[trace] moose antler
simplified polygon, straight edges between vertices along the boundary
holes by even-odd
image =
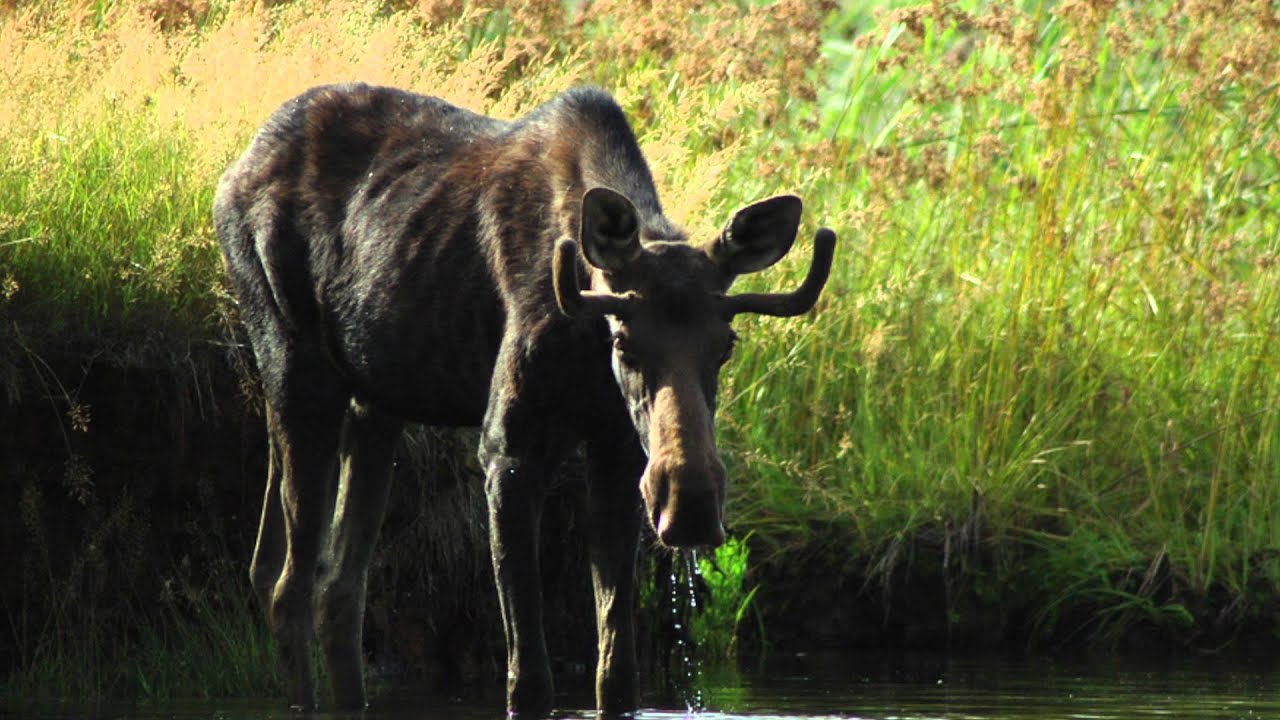
[[[558,241],[553,258],[553,283],[555,296],[561,312],[570,317],[576,317],[582,315],[625,315],[627,310],[636,301],[633,294],[618,295],[605,292],[581,291],[578,282],[577,265],[578,245],[576,241],[567,238]]]
[[[742,313],[751,313],[781,317],[789,317],[802,314],[810,310],[815,304],[829,276],[833,261],[836,236],[829,228],[820,228],[814,236],[814,256],[806,277],[799,288],[789,293],[747,293],[725,297],[725,311],[731,316]]]

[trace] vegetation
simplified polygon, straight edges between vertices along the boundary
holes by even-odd
[[[518,116],[559,90],[588,81],[611,89],[631,115],[671,215],[705,238],[736,207],[762,195],[795,191],[807,200],[805,236],[782,268],[751,279],[749,286],[789,287],[806,265],[808,234],[821,223],[840,233],[837,266],[817,313],[801,321],[743,318],[741,344],[722,387],[721,440],[735,480],[728,513],[738,537],[750,536],[752,566],[779,567],[800,550],[880,591],[890,609],[906,575],[935,568],[951,625],[991,612],[1024,614],[1023,640],[1115,643],[1152,626],[1192,644],[1222,644],[1247,627],[1280,639],[1280,348],[1280,16],[1272,2],[1063,0],[816,3],[529,2],[514,10],[486,0],[241,3],[224,0],[80,0],[64,3],[0,2],[0,170],[0,382],[11,400],[33,392],[33,372],[73,435],[94,430],[91,412],[47,368],[63,357],[136,368],[185,362],[193,344],[223,344],[235,327],[208,216],[216,178],[274,107],[312,84],[355,79],[413,88],[495,116]],[[62,484],[32,490],[94,504],[91,476],[71,453]],[[736,625],[748,604],[768,618],[768,586],[731,609]],[[28,666],[42,657],[34,640],[15,643]]]
[[[1280,24],[1273,3],[1152,3],[1127,5],[1095,0],[1006,4],[940,2],[889,11],[874,25],[854,10],[835,18],[835,27],[861,31],[851,42],[834,37],[824,46],[832,82],[819,104],[820,130],[795,145],[808,166],[787,169],[806,196],[822,202],[815,216],[846,230],[840,271],[812,323],[751,327],[726,392],[727,428],[739,475],[751,478],[733,513],[762,540],[793,538],[818,517],[848,528],[841,551],[865,559],[867,574],[887,579],[907,556],[900,547],[933,532],[944,573],[980,594],[1033,609],[1034,633],[1112,641],[1139,622],[1173,626],[1187,638],[1205,632],[1205,598],[1228,596],[1233,623],[1252,617],[1275,633],[1275,593],[1280,582],[1280,380],[1275,343],[1280,309],[1276,260],[1280,237]]]
[[[710,553],[696,557],[696,569],[690,568],[706,587],[708,598],[692,616],[692,635],[697,641],[699,654],[713,664],[735,659],[739,653],[740,628],[749,620],[759,621],[759,613],[751,606],[759,586],[748,588],[749,556],[748,538],[729,537],[725,543]]]

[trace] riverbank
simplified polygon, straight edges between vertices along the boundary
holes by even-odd
[[[0,574],[0,596],[17,632],[4,636],[7,696],[153,699],[271,695],[278,690],[270,640],[249,589],[246,569],[256,529],[266,451],[264,430],[256,405],[244,403],[232,352],[194,351],[180,371],[50,365],[44,372],[76,387],[79,403],[91,411],[92,432],[75,431],[58,409],[58,394],[29,393],[27,401],[6,405],[0,455],[4,460],[0,506],[14,509],[3,524],[7,562]],[[1032,573],[1063,559],[1048,552],[994,543],[974,507],[967,540],[954,528],[927,528],[903,541],[890,568],[884,555],[847,550],[851,527],[813,521],[802,534],[751,535],[744,586],[757,589],[739,623],[737,647],[743,654],[836,651],[1072,652],[1274,654],[1276,597],[1260,582],[1244,610],[1234,610],[1224,587],[1200,597],[1183,586],[1166,559],[1139,576],[1117,573],[1096,579],[1136,598],[1121,617],[1109,598],[1073,597],[1048,624]],[[399,448],[393,500],[373,568],[366,634],[375,685],[425,681],[455,688],[499,679],[503,644],[489,569],[482,484],[474,459],[474,432],[441,433],[415,427]],[[550,642],[557,670],[571,675],[591,666],[594,648],[588,577],[581,537],[581,468],[571,462],[558,481],[543,547]],[[645,612],[646,674],[657,674],[670,647],[669,565],[645,561]],[[727,641],[702,634],[704,662],[713,667]],[[1186,608],[1185,618],[1172,623],[1155,611],[1176,602]],[[709,597],[716,609],[743,599],[728,593]],[[987,591],[997,576],[1010,579],[1001,592]],[[730,515],[739,529],[754,518]]]
[[[20,3],[0,11],[1,94],[26,100],[0,107],[0,418],[6,631],[0,644],[9,689],[59,695],[251,694],[274,691],[269,648],[245,581],[264,472],[265,435],[208,217],[216,177],[276,104],[315,83],[356,79],[414,88],[493,115],[517,116],[566,86],[592,81],[613,91],[632,117],[670,214],[703,237],[737,205],[785,190],[807,199],[802,248],[818,223],[840,232],[837,265],[817,313],[794,322],[747,318],[721,390],[720,439],[732,477],[729,528],[750,550],[740,585],[742,647],[1060,647],[1227,650],[1280,643],[1280,375],[1274,341],[1280,316],[1279,22],[1266,2],[1210,11],[1196,3],[1121,9],[1106,3],[937,3],[915,8],[828,8],[788,1],[769,8],[691,5],[685,14],[597,2],[567,25],[558,1],[514,11],[295,1],[256,10],[225,2]],[[416,431],[405,447],[370,600],[368,650],[384,673],[464,678],[496,672],[501,648],[469,438]],[[590,661],[586,578],[576,547],[572,467],[548,544],[548,594],[569,631],[553,640],[566,666]],[[752,286],[788,287],[803,270],[803,251]]]

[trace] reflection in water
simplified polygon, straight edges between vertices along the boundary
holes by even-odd
[[[1065,718],[1124,720],[1135,718],[1280,718],[1280,665],[1273,661],[1266,664],[1211,663],[1199,658],[1165,662],[1159,665],[1111,660],[1072,661],[1032,660],[950,660],[924,656],[898,657],[895,662],[818,656],[774,660],[741,682],[708,682],[708,705],[727,717],[750,715],[756,717],[835,717],[889,719],[1006,720]]]
[[[1280,718],[1280,663],[1273,659],[1262,663],[1215,663],[1196,658],[1154,664],[1112,660],[1071,661],[1031,660],[952,660],[930,656],[861,657],[810,655],[773,659],[743,673],[706,673],[702,681],[707,711],[644,710],[636,720],[719,719],[743,717],[812,720],[819,718],[848,718],[874,720],[1126,720],[1146,718],[1225,719]],[[82,704],[27,706],[10,701],[0,705],[0,717],[66,718],[73,717],[189,718],[302,720],[303,716],[286,712],[276,700],[181,702],[154,708],[113,706],[85,709]],[[461,701],[404,689],[376,698],[372,710],[356,715],[322,713],[313,717],[335,720],[349,717],[364,720],[502,720],[502,688],[495,687]],[[559,705],[568,708],[591,707],[589,677],[564,677]],[[679,707],[681,700],[645,696],[647,707]],[[593,712],[569,709],[556,715],[567,720],[596,718]]]

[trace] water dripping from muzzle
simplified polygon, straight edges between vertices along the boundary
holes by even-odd
[[[700,576],[695,549],[675,550],[676,556],[671,564],[670,588],[673,635],[675,639],[674,653],[675,666],[670,668],[672,684],[681,697],[688,713],[701,713],[707,709],[702,689],[702,667],[698,657],[696,640],[693,636],[692,621],[698,605],[695,576]]]

